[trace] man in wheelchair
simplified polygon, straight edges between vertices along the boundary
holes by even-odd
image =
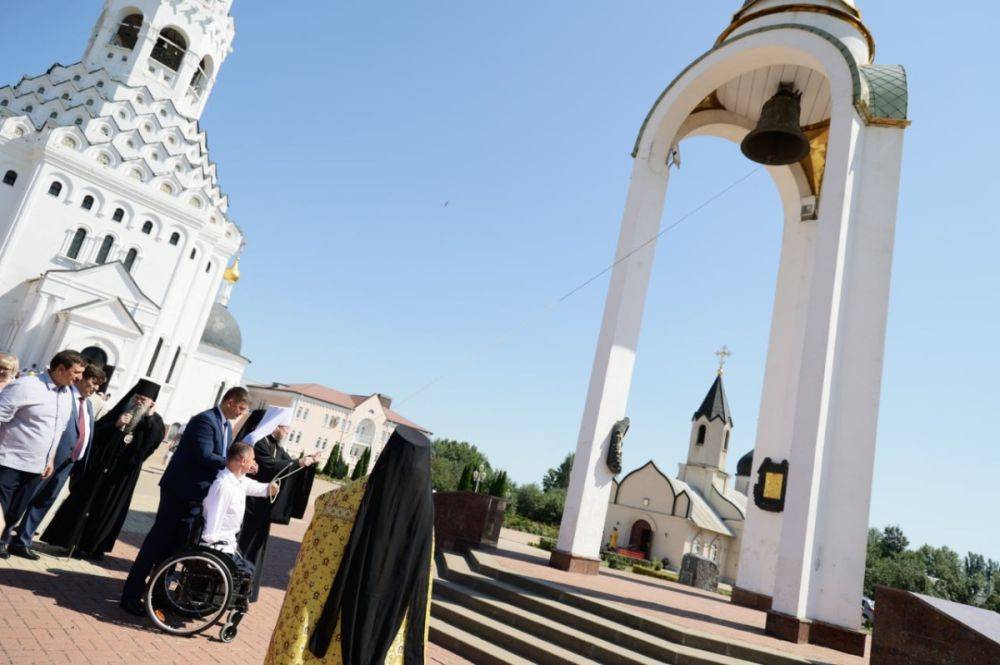
[[[238,625],[247,610],[254,567],[238,552],[237,541],[244,516],[246,497],[274,497],[280,489],[276,483],[264,484],[245,477],[255,466],[253,446],[236,442],[227,450],[227,466],[218,474],[203,502],[203,528],[193,548],[171,556],[156,569],[146,590],[146,606],[150,618],[159,629],[175,635],[194,635],[220,622],[224,623],[220,638],[227,643],[235,637]]]

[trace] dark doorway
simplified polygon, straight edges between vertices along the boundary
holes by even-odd
[[[116,367],[108,365],[108,357],[105,351],[97,347],[90,346],[84,349],[81,354],[87,361],[103,369],[106,375],[106,381],[99,389],[100,392],[106,392],[107,388]]]
[[[652,535],[652,529],[648,522],[644,520],[638,520],[633,525],[631,531],[629,545],[630,550],[642,552],[648,560],[651,551]]]

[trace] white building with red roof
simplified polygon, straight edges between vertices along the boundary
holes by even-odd
[[[344,461],[352,469],[365,450],[370,448],[372,465],[398,424],[412,427],[431,435],[430,430],[409,420],[391,409],[392,398],[380,393],[365,395],[349,394],[317,383],[292,384],[249,384],[252,407],[281,406],[292,409],[293,417],[290,435],[285,447],[293,456],[300,453],[315,454],[325,462],[335,447],[340,444]]]

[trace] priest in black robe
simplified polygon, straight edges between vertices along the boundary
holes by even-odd
[[[70,493],[40,538],[49,545],[67,548],[74,557],[99,560],[113,548],[124,523],[143,464],[164,440],[166,430],[162,418],[155,411],[160,385],[146,379],[141,379],[117,404],[96,423],[90,460],[84,472],[70,477]]]
[[[253,411],[236,438],[237,441],[253,445],[258,469],[256,473],[248,476],[260,482],[267,483],[279,481],[280,490],[275,498],[247,498],[245,515],[239,538],[239,548],[244,558],[255,566],[250,601],[257,602],[263,571],[271,523],[288,524],[292,518],[302,519],[307,506],[315,474],[316,458],[307,455],[294,460],[281,444],[288,434],[291,421],[291,410],[283,407],[270,407]]]

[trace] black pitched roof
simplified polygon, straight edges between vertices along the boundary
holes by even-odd
[[[692,420],[696,420],[700,417],[704,417],[710,421],[719,418],[733,427],[733,423],[723,385],[721,372],[716,378],[709,391],[698,410],[694,414]]]

